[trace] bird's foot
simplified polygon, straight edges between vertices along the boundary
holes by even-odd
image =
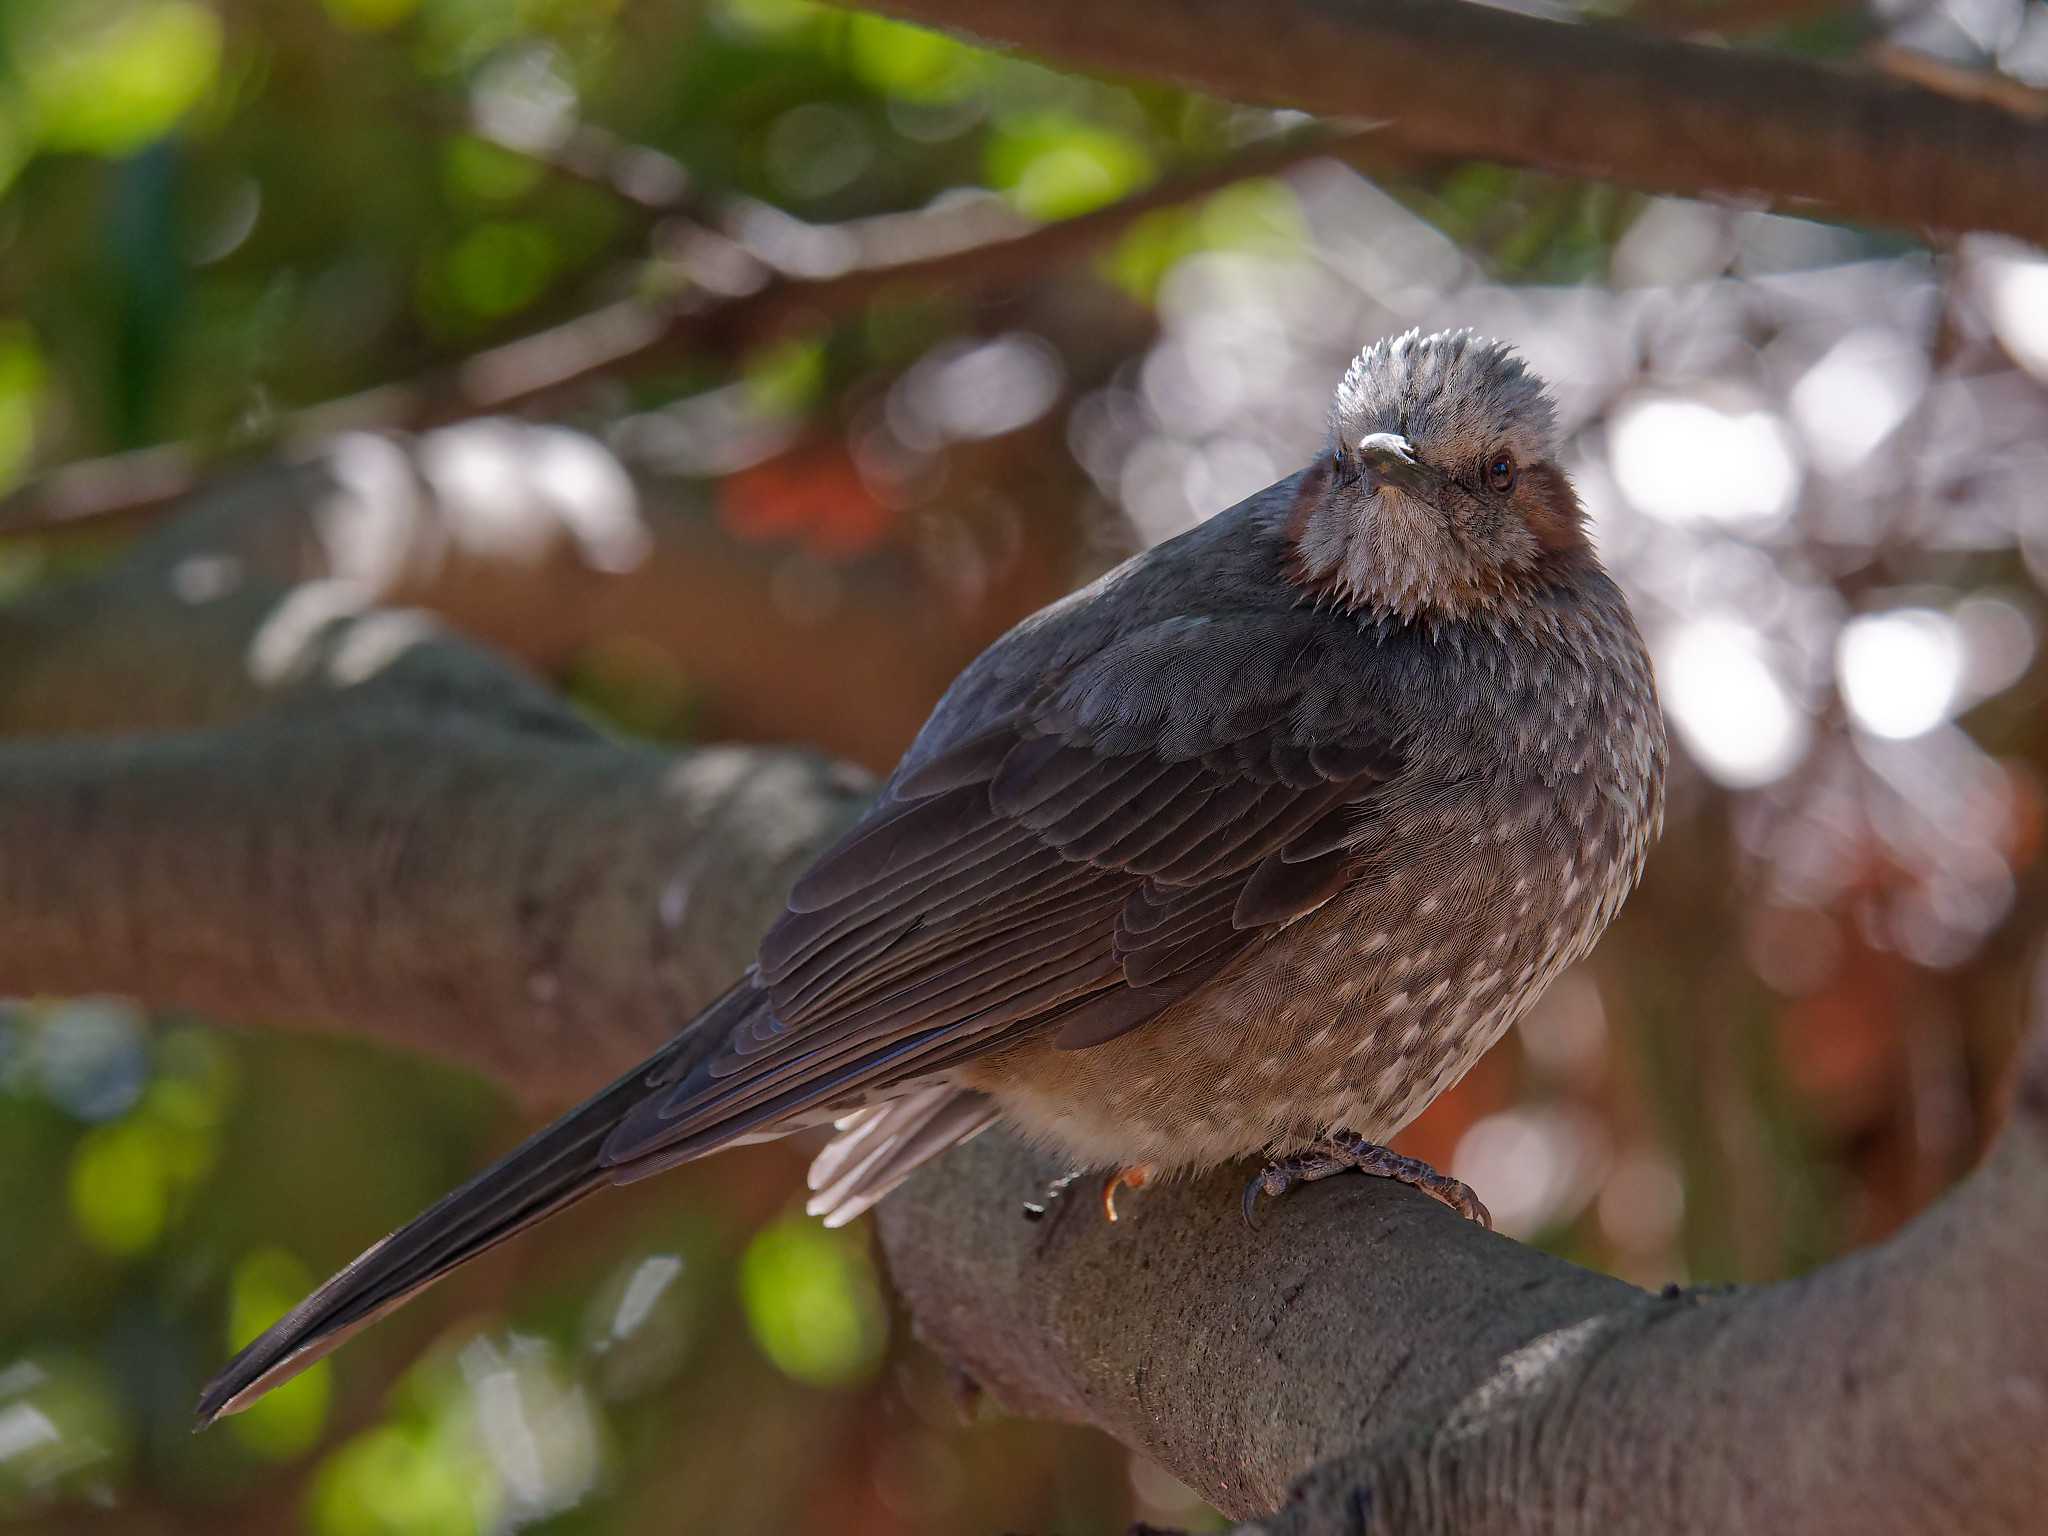
[[[1352,1170],[1409,1184],[1491,1230],[1491,1215],[1467,1184],[1439,1172],[1419,1159],[1395,1153],[1349,1131],[1334,1131],[1312,1147],[1268,1163],[1248,1184],[1242,1201],[1246,1224],[1255,1226],[1260,1196],[1279,1197],[1298,1185]]]

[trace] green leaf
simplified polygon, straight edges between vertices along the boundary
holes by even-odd
[[[454,201],[474,206],[512,202],[527,195],[545,175],[542,165],[530,157],[466,133],[450,139],[442,148],[442,178]]]
[[[878,93],[914,102],[935,103],[957,100],[971,89],[991,56],[931,30],[864,14],[850,16],[845,37],[846,60],[853,75]]]
[[[309,1497],[308,1525],[322,1536],[465,1536],[484,1528],[487,1522],[479,1508],[480,1480],[473,1461],[454,1454],[429,1425],[391,1424],[358,1435],[322,1463]]]
[[[155,1244],[169,1220],[173,1180],[151,1121],[133,1117],[94,1128],[81,1141],[73,1155],[69,1183],[73,1221],[83,1238],[104,1253],[124,1257],[141,1253]]]
[[[758,1346],[779,1369],[793,1378],[817,1386],[844,1386],[867,1378],[879,1363],[887,1338],[887,1316],[863,1237],[852,1232],[827,1230],[804,1216],[791,1216],[763,1230],[751,1241],[740,1266],[740,1288],[750,1328]]]
[[[156,0],[99,10],[100,24],[80,26],[73,6],[52,7],[39,28],[15,41],[34,128],[44,147],[120,157],[163,135],[198,102],[217,77],[222,47],[221,24],[211,8],[185,0]]]
[[[517,312],[538,297],[553,276],[558,261],[554,238],[545,227],[527,220],[503,220],[484,223],[458,240],[443,257],[442,270],[450,293],[460,307],[479,317],[494,318]]]
[[[749,403],[763,414],[785,417],[801,414],[820,398],[826,380],[825,349],[821,338],[794,338],[756,350],[744,360],[742,374]]]
[[[0,489],[19,481],[33,451],[37,418],[42,401],[47,372],[41,350],[31,329],[19,322],[0,322]]]
[[[1112,203],[1156,179],[1157,165],[1148,148],[1129,136],[1065,113],[1031,113],[1003,121],[992,136],[986,154],[985,169],[989,184],[1005,192],[1021,211],[1037,219],[1052,220],[1071,217]]]
[[[325,1427],[332,1396],[331,1366],[324,1360],[271,1392],[230,1421],[236,1438],[255,1453],[269,1460],[289,1460],[313,1448]],[[231,1281],[228,1346],[232,1349],[243,1347],[286,1312],[311,1288],[314,1277],[302,1262],[280,1248],[262,1248],[247,1254],[235,1267]]]

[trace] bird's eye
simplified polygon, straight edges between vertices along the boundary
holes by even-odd
[[[1484,481],[1489,488],[1497,492],[1505,492],[1512,489],[1516,479],[1517,467],[1513,457],[1505,453],[1494,455],[1486,464],[1483,471]]]

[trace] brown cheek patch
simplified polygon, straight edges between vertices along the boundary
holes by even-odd
[[[1303,555],[1303,541],[1311,518],[1318,507],[1324,503],[1333,488],[1335,471],[1333,458],[1325,454],[1308,470],[1300,483],[1285,531],[1288,554],[1288,575],[1295,585],[1311,591],[1319,591],[1331,582],[1335,572],[1318,572],[1310,569]]]
[[[1315,509],[1328,495],[1334,479],[1334,465],[1331,456],[1325,455],[1317,460],[1304,475],[1298,488],[1291,515],[1286,528],[1286,536],[1290,546],[1298,548],[1310,517]]]
[[[1582,510],[1575,494],[1562,472],[1545,462],[1524,470],[1515,505],[1530,531],[1547,552],[1557,554],[1586,547]]]

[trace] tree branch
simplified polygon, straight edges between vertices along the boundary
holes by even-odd
[[[649,1052],[739,973],[794,875],[865,803],[865,776],[803,753],[716,748],[675,754],[610,738],[517,668],[441,631],[424,613],[375,606],[365,588],[340,576],[315,532],[325,468],[315,463],[235,481],[104,576],[0,616],[0,733],[41,737],[0,744],[0,989],[12,993],[118,991],[247,1023],[363,1032],[490,1073],[534,1105],[553,1108]]]
[[[1491,160],[1684,195],[1758,196],[1778,207],[1918,230],[1993,230],[2048,243],[2048,200],[2012,197],[2012,187],[2048,185],[2048,125],[1991,99],[1969,100],[1861,69],[1596,25],[1554,21],[1461,0],[1274,0],[1253,7],[1223,0],[875,0],[870,8],[991,43],[1019,46],[1067,67],[1168,79],[1231,99],[1385,123],[1388,138],[1410,151]]]
[[[1049,1234],[1020,1219],[1018,1205],[1058,1169],[1007,1140],[983,1138],[921,1175],[880,1209],[892,1275],[926,1338],[1015,1411],[1094,1424],[1143,1451],[1233,1515],[1282,1508],[1257,1530],[1282,1533],[1643,1533],[1648,1536],[1795,1530],[1813,1536],[1962,1529],[1991,1534],[2034,1530],[2048,1485],[2048,1198],[2048,1022],[2036,1030],[2012,1121],[1980,1172],[1888,1243],[1792,1281],[1749,1291],[1648,1294],[1485,1232],[1411,1191],[1373,1179],[1338,1179],[1289,1195],[1249,1231],[1235,1210],[1243,1170],[1124,1198],[1110,1227],[1083,1197]]]
[[[1310,161],[1333,159],[1354,164],[1396,162],[1399,151],[1371,132],[1335,133],[1309,126],[1252,145],[1217,165],[1175,177],[1100,209],[1051,224],[1034,224],[992,195],[824,226],[809,225],[755,199],[731,196],[709,203],[707,219],[671,241],[668,256],[686,282],[684,295],[669,303],[630,298],[478,353],[442,370],[287,413],[266,434],[272,443],[303,444],[346,430],[377,428],[420,430],[481,415],[559,403],[564,395],[600,379],[628,380],[704,351],[726,356],[846,317],[888,293],[982,293],[1026,285],[1106,244],[1147,214],[1193,201],[1250,178],[1282,174]],[[162,510],[197,489],[208,470],[207,454],[195,445],[172,443],[59,466],[0,497],[0,534],[130,517]]]

